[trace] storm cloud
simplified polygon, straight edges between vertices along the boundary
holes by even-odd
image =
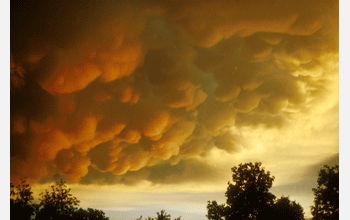
[[[217,176],[211,165],[204,165],[199,158],[205,158],[212,149],[217,148],[232,154],[249,147],[239,132],[234,133],[231,128],[264,126],[268,128],[282,127],[292,119],[295,113],[306,111],[319,95],[327,93],[326,85],[328,76],[337,74],[322,61],[338,63],[339,7],[337,1],[280,1],[276,0],[254,1],[184,1],[78,1],[71,2],[51,1],[11,1],[11,182],[26,176],[31,182],[50,181],[59,176],[71,182],[107,184],[118,183],[133,184],[138,181],[147,180],[153,183],[174,183],[208,175],[214,180]]]

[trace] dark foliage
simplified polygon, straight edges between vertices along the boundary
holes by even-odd
[[[143,219],[145,220],[171,220],[171,215],[166,213],[165,210],[160,210],[162,211],[155,213],[157,214],[155,218],[149,217]],[[142,218],[142,214],[140,217],[135,220],[143,220]],[[178,216],[180,217],[173,219],[176,220],[181,220],[181,216]]]
[[[314,204],[311,208],[311,212],[314,220],[321,220],[319,219],[328,220],[339,219],[339,166],[337,165],[331,168],[327,165],[322,169],[320,170],[318,179],[317,184],[318,182],[318,187],[313,189],[314,195],[315,195]]]
[[[61,179],[61,182],[57,182],[57,186],[51,186],[52,191],[44,190],[46,191],[40,194],[41,197],[40,200],[41,201],[36,214],[36,219],[64,219],[70,219],[73,215],[76,210],[75,207],[81,202],[75,197],[70,194],[70,189],[67,189],[67,187]]]
[[[228,207],[225,206],[225,204],[218,205],[216,201],[208,201],[207,207],[208,213],[207,215],[206,215],[209,220],[224,220],[227,212],[228,212]]]
[[[10,199],[13,203],[17,204],[21,204],[26,205],[33,200],[33,195],[32,197],[33,192],[31,191],[31,187],[27,184],[25,179],[21,179],[21,184],[19,184],[15,187],[11,182],[10,187]]]
[[[207,206],[208,212],[207,218],[210,219],[216,220],[223,219],[266,219],[271,212],[275,196],[268,192],[272,185],[274,178],[269,172],[265,172],[265,169],[261,167],[261,163],[259,162],[253,163],[239,164],[239,166],[231,169],[233,173],[232,178],[233,182],[228,184],[227,190],[225,194],[227,198],[226,204],[218,205],[215,201],[211,202],[209,201]]]
[[[273,215],[272,219],[295,220],[304,220],[304,211],[301,205],[295,201],[290,201],[289,197],[286,197],[282,196],[281,198],[277,200],[275,204],[273,206]]]
[[[158,211],[157,214],[157,215],[155,219],[158,220],[171,220],[171,215],[166,213],[165,210],[161,210],[160,214]]]
[[[30,203],[33,199],[31,188],[28,183],[27,185],[25,178],[21,180],[21,184],[19,184],[15,187],[11,182],[10,187],[10,218],[13,219],[30,219],[33,214],[34,216],[34,208]]]
[[[294,202],[290,202],[288,197],[283,197],[276,202],[275,197],[269,190],[272,186],[274,180],[274,176],[271,176],[269,171],[265,171],[260,162],[253,163],[239,164],[239,166],[231,169],[233,173],[232,178],[233,182],[228,184],[227,190],[225,194],[227,198],[225,204],[218,205],[216,201],[209,201],[207,207],[208,214],[206,215],[209,220],[222,220],[245,219],[297,219],[304,220],[304,213],[302,207],[298,204]],[[279,216],[285,216],[285,218],[279,218]]]
[[[264,213],[268,214],[271,207],[275,198],[275,196],[267,191],[272,187],[272,184],[274,179],[273,175],[271,178],[269,171],[265,172],[264,168],[262,168],[260,162],[256,162],[255,164],[251,163],[241,164],[237,167],[234,167],[231,169],[233,173],[233,184],[229,183],[226,194],[227,200],[227,204],[229,208],[227,219],[235,219],[239,218],[248,219],[255,219],[259,218],[264,219]]]
[[[23,179],[22,183],[15,188],[12,183],[10,187],[10,195],[11,209],[10,218],[15,220],[19,219],[44,220],[71,220],[75,219],[82,220],[109,220],[109,217],[106,217],[104,212],[101,210],[89,208],[87,210],[75,207],[81,202],[70,193],[70,189],[66,186],[62,180],[55,185],[57,186],[51,186],[51,191],[46,190],[40,194],[40,204],[28,204],[33,200],[31,188]]]
[[[154,220],[154,218],[150,217],[148,217],[144,219],[145,220]],[[142,218],[142,214],[140,217],[135,220],[143,220]]]
[[[101,210],[89,208],[87,210],[80,208],[73,213],[73,215],[74,219],[83,220],[109,220],[109,218],[105,216],[105,213]]]

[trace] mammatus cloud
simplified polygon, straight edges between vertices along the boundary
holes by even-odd
[[[201,168],[198,157],[205,157],[212,149],[217,148],[232,153],[248,147],[240,134],[231,132],[232,127],[252,126],[281,127],[291,119],[294,113],[308,110],[319,96],[324,95],[328,76],[332,74],[322,62],[326,56],[338,63],[338,1],[277,1],[267,0],[258,2],[246,1],[196,1],[181,4],[173,1],[147,2],[130,1],[126,2],[115,1],[106,3],[79,1],[73,3],[27,2],[22,8],[17,1],[11,2],[11,181],[15,182],[22,177],[28,177],[30,181],[49,181],[59,174],[70,182],[97,183],[103,184],[116,181],[132,184],[126,180],[134,171],[145,170],[143,178],[155,183],[176,181],[162,171],[163,167],[182,174],[186,180],[194,175],[188,168],[193,167],[210,172],[211,166]]]

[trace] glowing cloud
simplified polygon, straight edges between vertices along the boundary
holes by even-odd
[[[30,3],[24,13],[11,8],[11,66],[11,181],[15,182],[25,174],[32,181],[50,182],[57,174],[71,182],[108,184],[120,182],[131,184],[121,178],[138,179],[130,174],[141,170],[146,173],[138,177],[155,183],[180,181],[178,177],[166,177],[162,169],[170,169],[187,180],[209,174],[217,178],[211,166],[200,166],[212,151],[220,149],[231,154],[236,154],[249,147],[243,134],[231,130],[244,127],[255,128],[261,125],[272,129],[287,126],[296,114],[312,110],[317,103],[317,97],[326,96],[330,77],[337,76],[337,72],[327,71],[338,64],[338,1],[273,1],[208,1],[187,2],[161,1],[157,3],[131,1],[96,3],[83,1],[59,3],[57,7],[46,0],[36,12],[37,4]],[[202,172],[194,173],[188,167],[194,167]]]

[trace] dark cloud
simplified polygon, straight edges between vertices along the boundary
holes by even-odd
[[[266,127],[270,128],[274,127],[281,128],[287,119],[281,115],[272,115],[264,113],[260,113],[252,112],[254,113],[245,114],[239,113],[236,118],[235,125],[238,127],[245,126],[249,126],[256,127],[261,124],[265,125]]]
[[[305,109],[305,104],[325,91],[326,78],[328,74],[321,61],[323,54],[338,54],[338,1],[290,1],[286,2],[268,0],[260,2],[242,1],[197,1],[187,2],[161,1],[157,2],[121,1],[98,2],[94,1],[75,1],[70,3],[51,1],[11,1],[11,168],[11,181],[16,181],[25,175],[32,181],[49,180],[59,175],[71,182],[94,183],[124,182],[128,184],[145,179],[155,183],[187,182],[210,174],[213,179],[217,178],[213,168],[200,162],[195,157],[205,157],[214,147],[233,153],[240,150],[242,138],[230,131],[230,127],[255,126],[262,124],[269,128],[283,126],[291,114],[285,110],[290,108],[297,112]],[[314,76],[311,71],[319,69],[322,73]],[[173,177],[165,172],[174,172]]]
[[[167,163],[163,162],[160,164],[150,167],[145,167],[137,171],[130,171],[123,175],[115,175],[111,172],[101,172],[94,168],[90,167],[88,174],[81,179],[80,184],[99,184],[110,185],[115,184],[136,185],[142,181],[146,180],[153,184],[162,184],[185,183],[196,182],[209,183],[213,183],[220,179],[223,175],[225,173],[224,170],[219,171],[212,165],[199,160],[193,159],[185,159],[174,165]]]

